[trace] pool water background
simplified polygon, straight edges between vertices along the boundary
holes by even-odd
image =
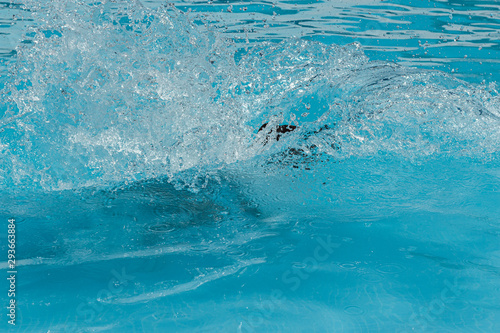
[[[316,2],[312,1],[242,2],[175,2],[176,8],[161,7],[161,2],[95,4],[27,1],[28,12],[19,4],[3,4],[1,32],[1,192],[1,219],[17,218],[18,324],[14,329],[3,323],[2,330],[33,332],[171,332],[379,332],[498,332],[500,203],[498,67],[499,5],[494,1],[388,1]],[[257,130],[263,122],[298,124],[300,129],[269,145]],[[7,239],[7,226],[0,237]]]

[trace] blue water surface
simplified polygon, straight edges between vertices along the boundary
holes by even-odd
[[[497,83],[500,79],[500,4],[493,0],[460,0],[246,1],[147,1],[28,0],[0,2],[0,171],[1,269],[7,277],[8,219],[16,219],[16,326],[7,323],[8,281],[3,282],[1,332],[500,332],[500,100]],[[277,138],[273,128],[283,123],[297,128]]]

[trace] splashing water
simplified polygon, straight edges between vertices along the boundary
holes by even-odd
[[[158,175],[171,175],[181,170],[211,164],[234,161],[239,151],[238,142],[245,140],[245,109],[216,97],[217,91],[223,89],[222,76],[236,72],[229,53],[221,53],[222,41],[216,35],[197,31],[178,11],[163,7],[153,12],[148,12],[138,4],[114,6],[112,2],[101,5],[79,5],[75,11],[69,9],[75,4],[53,1],[47,8],[37,7],[37,16],[50,15],[43,26],[35,29],[31,44],[18,50],[18,62],[11,71],[11,79],[7,86],[10,103],[2,120],[4,154],[12,159],[12,163],[7,169],[15,182],[23,182],[23,177],[46,188],[60,188],[113,181],[137,180]]]
[[[92,185],[103,186],[112,182],[127,182],[164,176],[175,181],[181,179],[180,172],[188,170],[200,177],[229,164],[291,147],[302,148],[309,155],[311,143],[319,152],[332,155],[337,159],[378,154],[401,154],[411,159],[445,153],[484,157],[499,152],[499,98],[494,86],[473,86],[440,72],[412,69],[389,63],[369,61],[358,44],[343,47],[296,39],[289,39],[277,44],[262,42],[246,52],[217,32],[189,20],[185,14],[170,6],[148,9],[137,3],[112,2],[96,3],[52,1],[44,4],[29,1],[28,6],[40,24],[32,29],[27,43],[17,49],[17,61],[11,68],[2,93],[6,97],[1,118],[2,182],[7,186],[12,184],[50,189],[61,189]],[[262,148],[255,130],[270,119],[273,124],[292,121],[302,129],[289,141],[274,149]],[[316,132],[324,125],[328,126],[328,131]]]

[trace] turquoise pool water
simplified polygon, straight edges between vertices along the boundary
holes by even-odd
[[[0,299],[4,308],[0,332],[499,332],[500,326],[500,99],[498,94],[500,47],[500,4],[496,1],[241,1],[175,1],[172,5],[159,1],[44,1],[0,2],[0,169],[1,269],[5,278],[15,275],[15,297],[10,295],[11,281],[5,280]],[[284,123],[298,127],[275,140],[275,133],[257,130],[266,122],[271,129]],[[9,226],[15,224],[15,267],[8,262]],[[15,298],[15,312],[7,308]]]

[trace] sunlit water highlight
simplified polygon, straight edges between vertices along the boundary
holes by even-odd
[[[1,4],[1,34],[0,175],[1,219],[15,218],[17,225],[18,307],[16,332],[194,332],[393,332],[449,332],[466,331],[495,332],[499,330],[500,140],[500,100],[497,93],[499,5],[493,1],[458,2],[418,1],[393,3],[372,1],[334,2],[179,2],[174,6],[154,2],[27,1],[21,4]],[[264,122],[295,125],[298,129],[276,141],[257,131]],[[0,268],[7,272],[7,261],[1,260]]]

